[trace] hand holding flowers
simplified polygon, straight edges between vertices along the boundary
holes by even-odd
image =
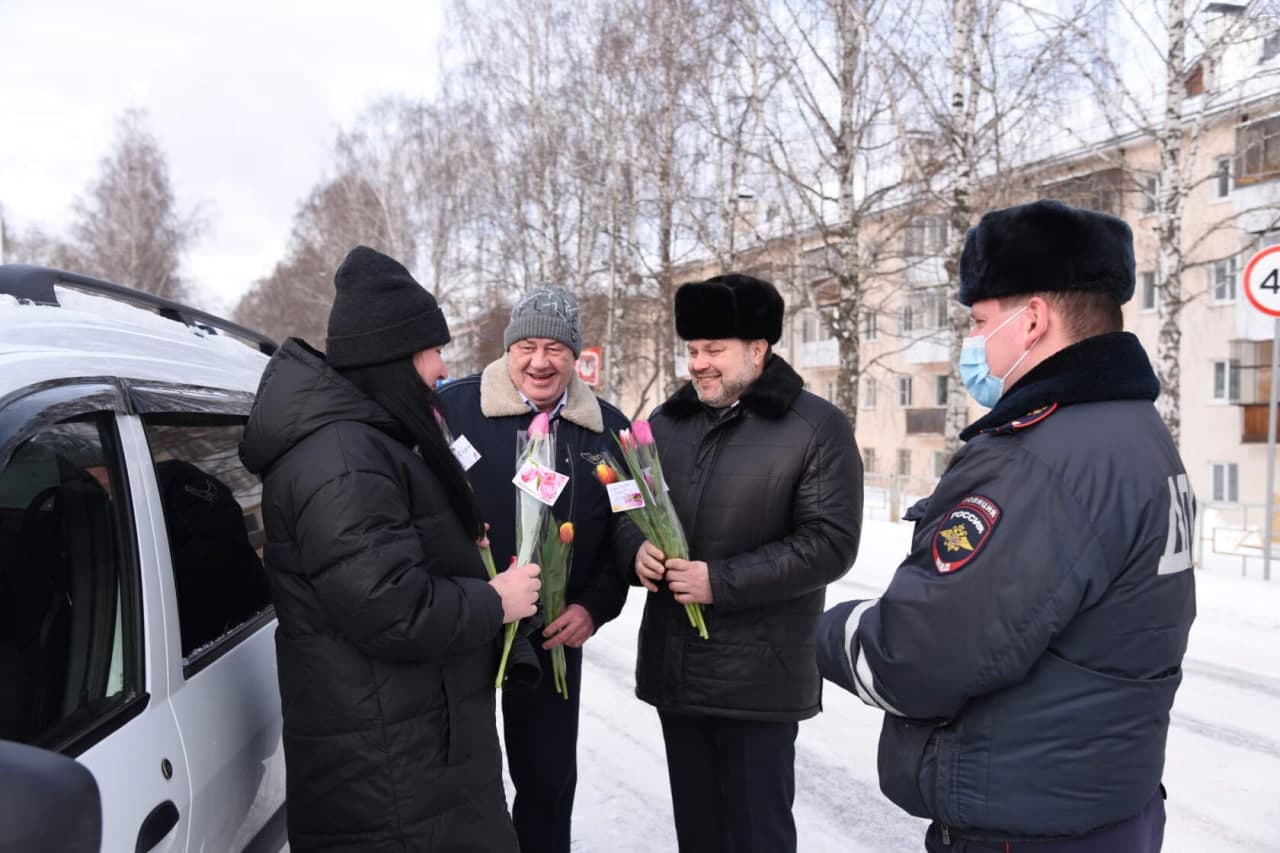
[[[557,625],[563,615],[570,553],[574,536],[574,526],[569,522],[557,525],[553,516],[548,512],[544,538],[541,545],[541,558],[543,563],[545,586],[541,599],[544,620],[548,623],[548,630]],[[555,688],[564,698],[568,699],[566,658],[563,643],[546,643],[550,651]]]
[[[532,420],[522,443],[518,440],[516,467],[516,479],[530,482],[540,496],[545,490],[543,472],[554,472],[554,441],[550,434],[549,419],[545,413],[538,413]],[[517,554],[514,561],[520,569],[529,564],[539,543],[539,533],[547,506],[538,497],[517,486],[516,522],[515,527]],[[507,663],[516,634],[517,620],[507,622],[502,653],[494,687],[500,687],[503,682]],[[532,615],[537,610],[531,610],[524,615]]]
[[[703,561],[694,561],[678,558],[670,558],[665,565],[665,579],[676,601],[686,605],[712,604],[713,600],[707,563]]]
[[[677,601],[684,604],[689,621],[703,639],[709,637],[701,604],[712,602],[706,563],[700,561],[690,562],[687,541],[677,513],[668,493],[660,460],[649,422],[637,419],[630,430],[624,430],[615,437],[622,452],[625,466],[639,493],[630,517],[646,536],[649,544],[642,546],[636,557],[636,571],[643,585],[651,591],[656,591],[658,581],[666,579]],[[607,461],[596,470],[597,478],[608,487],[609,478],[619,478],[617,468]],[[680,589],[670,586],[673,569]]]

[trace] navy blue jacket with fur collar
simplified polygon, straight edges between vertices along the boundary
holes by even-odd
[[[961,433],[966,440],[928,500],[907,514],[916,524],[911,550],[880,599],[844,602],[822,616],[818,656],[823,675],[886,713],[880,739],[879,766],[881,789],[904,810],[946,826],[952,836],[1008,843],[1044,836],[1081,835],[1136,815],[1159,792],[1170,711],[1195,610],[1191,549],[1195,504],[1178,450],[1152,404],[1159,386],[1138,339],[1123,332],[1088,338],[1045,359],[1010,389],[991,412]]]
[[[574,522],[575,532],[565,604],[579,603],[590,613],[597,629],[617,616],[625,601],[628,588],[622,570],[616,568],[609,548],[618,519],[611,513],[609,498],[593,473],[603,451],[622,459],[612,435],[630,426],[622,412],[601,400],[575,374],[569,386],[567,403],[554,420],[557,470],[570,476],[570,481],[552,510],[557,520]],[[464,436],[482,456],[468,471],[485,519],[491,526],[489,533],[492,552],[500,570],[515,552],[516,487],[511,482],[515,474],[516,432],[528,429],[534,413],[521,397],[507,372],[505,357],[490,363],[482,373],[451,382],[438,390],[441,407],[455,440]]]

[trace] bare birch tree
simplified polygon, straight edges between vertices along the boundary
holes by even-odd
[[[929,0],[919,7],[911,33],[878,31],[877,60],[894,62],[907,85],[893,101],[891,111],[902,145],[904,167],[911,178],[914,202],[906,209],[931,216],[929,238],[912,241],[925,255],[907,259],[907,282],[924,287],[932,305],[945,306],[937,334],[945,337],[949,371],[943,452],[949,457],[959,448],[959,434],[967,423],[968,399],[958,373],[959,354],[969,326],[968,311],[953,300],[964,236],[981,211],[1013,202],[1025,189],[1026,172],[1018,168],[1039,155],[1046,139],[1057,135],[1062,114],[1063,59],[1073,44],[1061,28],[1036,27],[1022,5],[1008,0]]]
[[[750,27],[759,34],[780,82],[761,106],[760,121],[768,142],[760,153],[776,179],[784,225],[793,234],[815,234],[815,247],[797,267],[797,284],[811,306],[821,308],[825,323],[838,344],[839,360],[835,401],[856,428],[862,360],[859,331],[870,291],[876,286],[881,245],[866,238],[863,231],[869,217],[884,206],[901,187],[898,178],[884,168],[892,156],[891,138],[882,132],[887,123],[887,91],[894,85],[895,69],[878,76],[869,56],[872,27],[894,28],[905,7],[876,0],[786,0],[780,3],[760,2],[750,6]]]
[[[200,218],[195,212],[180,212],[171,186],[167,161],[154,135],[147,129],[145,112],[130,109],[119,118],[112,152],[101,160],[99,173],[85,194],[74,201],[74,218],[66,263],[82,272],[178,301],[189,297],[188,286],[181,273],[182,256],[203,229]]]
[[[1230,85],[1220,74],[1224,55],[1235,45],[1256,38],[1262,21],[1275,25],[1277,10],[1275,0],[1255,0],[1239,4],[1187,4],[1186,0],[1162,0],[1154,5],[1126,0],[1109,0],[1103,7],[1119,25],[1107,29],[1134,33],[1131,42],[1136,54],[1122,58],[1115,44],[1104,41],[1095,31],[1074,20],[1054,20],[1055,25],[1067,26],[1092,48],[1089,61],[1076,64],[1104,111],[1109,134],[1151,139],[1160,155],[1154,191],[1149,197],[1157,223],[1158,251],[1155,286],[1159,328],[1155,365],[1162,389],[1157,405],[1175,441],[1181,440],[1181,311],[1190,301],[1205,294],[1189,286],[1187,272],[1198,263],[1194,255],[1209,235],[1223,227],[1233,227],[1240,210],[1194,235],[1184,233],[1183,212],[1190,192],[1216,177],[1213,168],[1205,169],[1198,156],[1202,134],[1215,114],[1237,101],[1248,87]],[[1127,168],[1119,151],[1111,158],[1115,168]]]

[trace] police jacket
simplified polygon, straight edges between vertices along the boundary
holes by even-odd
[[[684,609],[665,587],[647,596],[640,633],[636,672],[638,697],[663,711],[773,721],[797,721],[819,713],[821,680],[817,670],[815,634],[827,584],[844,575],[855,559],[860,535],[863,492],[862,464],[848,420],[835,406],[802,389],[802,380],[783,359],[771,355],[760,378],[727,410],[711,409],[700,402],[689,384],[661,405],[652,418],[652,428],[672,499],[688,538],[691,559],[707,561],[714,603],[703,608],[710,639],[701,639],[688,622]]]
[[[819,656],[823,675],[886,712],[879,745],[880,783],[885,794],[907,812],[939,822],[954,835],[1010,841],[1039,836],[1081,834],[1136,815],[1160,787],[1169,717],[1195,608],[1191,548],[1195,506],[1182,461],[1153,404],[1159,386],[1139,341],[1126,332],[1088,338],[1046,359],[1010,389],[991,412],[961,433],[966,440],[918,516],[911,550],[880,599],[848,602],[823,615]]]
[[[277,352],[265,371],[240,451],[247,468],[263,476],[264,561],[277,614],[276,648],[283,715],[289,838],[293,851],[401,851],[426,848],[516,851],[517,841],[505,807],[493,685],[502,615],[501,599],[489,584],[475,544],[452,509],[441,483],[411,447],[411,439],[385,410],[326,364],[322,355],[293,338]]]
[[[553,420],[557,470],[571,478],[551,511],[559,522],[572,521],[575,527],[565,604],[579,604],[589,612],[597,629],[619,615],[629,589],[620,568],[616,568],[609,548],[618,519],[613,516],[608,495],[594,476],[594,468],[606,451],[619,461],[622,457],[613,437],[630,424],[614,406],[602,401],[575,375],[569,385],[567,403]],[[446,384],[438,390],[441,407],[455,440],[465,439],[481,456],[467,471],[489,529],[492,552],[500,570],[516,552],[515,534],[516,488],[512,482],[516,469],[516,433],[527,429],[535,413],[519,394],[508,373],[505,358],[492,362],[482,373]]]

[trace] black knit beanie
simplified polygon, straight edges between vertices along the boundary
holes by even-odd
[[[329,363],[337,369],[383,363],[448,343],[450,335],[445,318],[434,297],[416,281],[401,263],[367,246],[356,246],[348,254],[334,275],[336,294],[328,322],[326,353]]]

